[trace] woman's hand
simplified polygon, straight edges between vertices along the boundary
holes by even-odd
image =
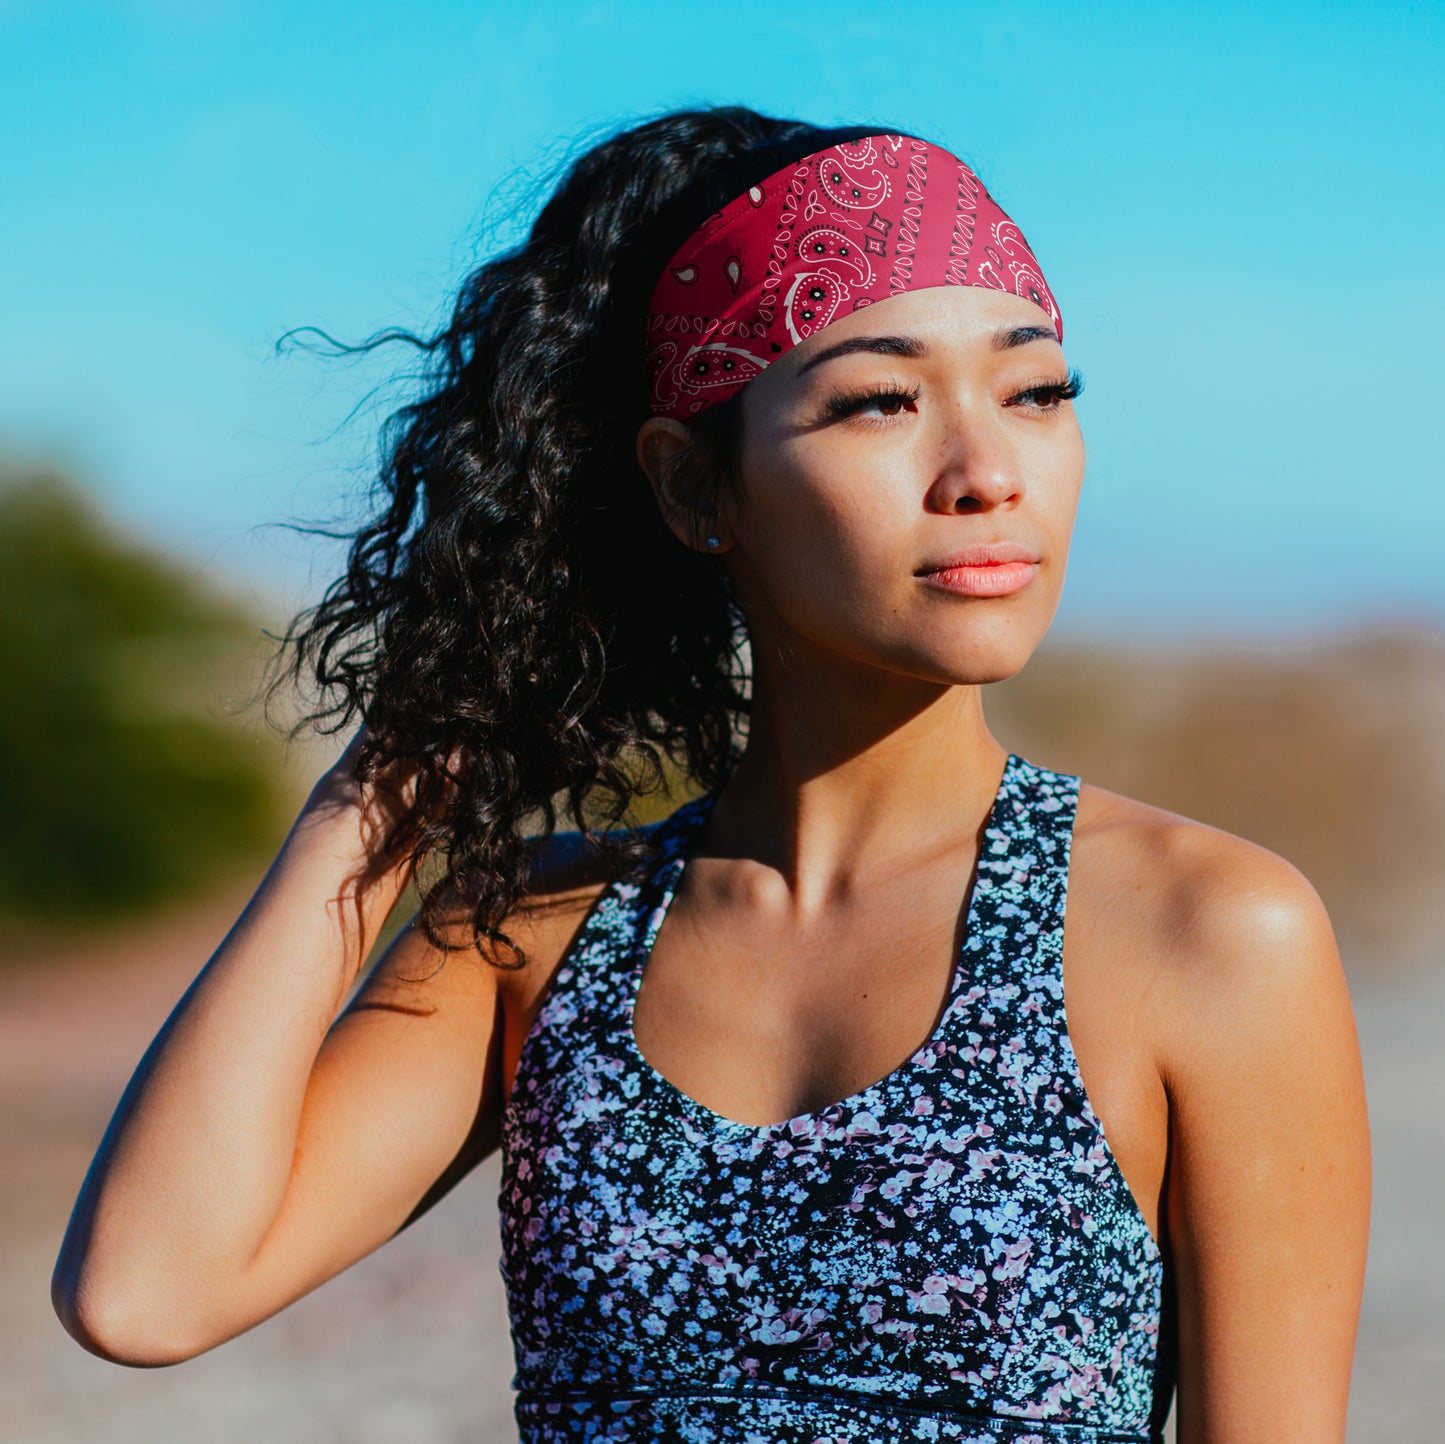
[[[326,813],[357,808],[365,818],[368,831],[378,833],[404,819],[416,806],[417,777],[414,771],[406,771],[394,762],[385,767],[370,782],[362,782],[357,775],[357,765],[368,736],[363,723],[353,735],[341,755],[321,776],[313,787],[307,806]]]
[[[415,768],[396,760],[385,764],[364,782],[358,775],[358,767],[367,739],[367,729],[363,723],[353,735],[341,755],[315,783],[303,813],[329,826],[339,818],[352,819],[346,826],[354,826],[365,861],[363,885],[372,885],[399,867],[405,880],[410,880],[412,869],[409,857],[389,855],[387,845],[399,834],[403,839],[416,827],[420,777]],[[444,804],[453,794],[462,752],[458,747],[448,759],[446,777],[439,794]]]

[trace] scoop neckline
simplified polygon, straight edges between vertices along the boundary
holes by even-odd
[[[668,843],[665,856],[649,877],[650,889],[662,888],[634,946],[629,951],[629,970],[624,991],[620,1031],[630,1061],[654,1087],[686,1111],[715,1130],[757,1138],[816,1126],[845,1111],[857,1111],[866,1102],[884,1094],[914,1072],[937,1046],[959,990],[964,955],[977,928],[982,889],[979,884],[990,837],[1003,836],[1006,845],[1003,853],[990,856],[990,869],[997,868],[1000,858],[1011,858],[1016,844],[1016,820],[1003,805],[1025,763],[1020,754],[1009,752],[985,819],[979,851],[967,882],[964,928],[954,951],[948,986],[938,1015],[926,1039],[910,1055],[883,1076],[841,1099],[774,1122],[757,1125],[728,1117],[690,1095],[665,1076],[647,1059],[635,1037],[634,1016],[643,976],[704,823],[720,795],[720,786],[683,806],[694,811],[682,820],[675,812],[668,822],[682,821],[683,827]]]

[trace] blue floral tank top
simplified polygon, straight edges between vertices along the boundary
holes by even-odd
[[[1045,1444],[1061,1441],[1160,1441],[1174,1386],[1169,1272],[1120,1171],[1082,1084],[1065,1019],[1060,955],[1078,780],[1010,755],[989,814],[949,993],[931,1038],[894,1072],[843,1101],[769,1126],[745,1125],[717,1114],[670,1084],[641,1056],[631,1024],[643,968],[715,792],[693,800],[653,828],[661,858],[604,888],[555,974],[524,1046],[502,1125],[502,1266],[516,1358],[516,1415],[523,1444],[586,1440],[769,1444],[874,1444],[886,1440]]]

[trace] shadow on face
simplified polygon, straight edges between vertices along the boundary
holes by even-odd
[[[1025,299],[980,287],[930,287],[875,303],[832,323],[779,357],[739,393],[738,488],[716,490],[708,533],[715,537],[747,619],[760,683],[771,658],[787,658],[794,669],[814,664],[872,669],[942,685],[999,680],[1018,671],[1044,636],[1058,605],[1084,466],[1083,443],[1072,401],[1080,388],[1045,313]],[[676,503],[683,486],[670,462],[686,456],[687,425],[655,417],[638,432],[638,455],[671,526],[687,545],[706,547],[695,519]]]

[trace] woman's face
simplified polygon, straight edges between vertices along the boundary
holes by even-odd
[[[1042,311],[1023,299],[979,287],[939,287],[901,294],[837,320],[768,367],[743,390],[740,497],[719,499],[729,572],[748,620],[755,658],[817,649],[857,663],[942,683],[987,682],[1017,673],[1042,638],[1057,608],[1085,461],[1062,348]],[[989,560],[964,549],[1009,548],[1021,559],[1000,565],[945,565]]]

